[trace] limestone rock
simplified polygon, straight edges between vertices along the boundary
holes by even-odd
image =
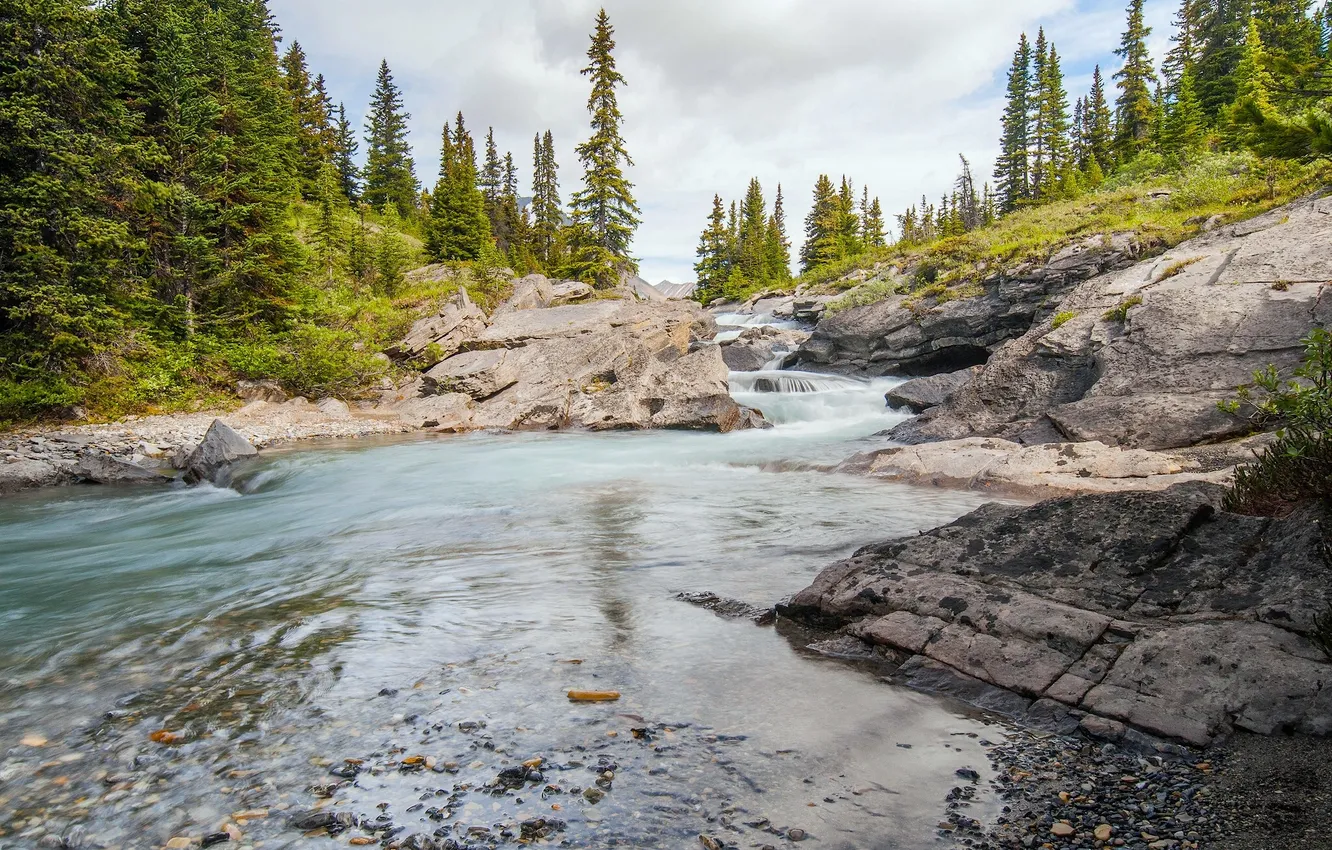
[[[1073,707],[1088,714],[1080,722],[1091,735],[1122,739],[1125,726],[1194,745],[1205,745],[1236,727],[1264,733],[1283,730],[1325,735],[1332,730],[1332,664],[1308,639],[1332,585],[1322,554],[1325,545],[1320,508],[1308,508],[1286,519],[1253,518],[1216,511],[1217,488],[1185,486],[1158,493],[1138,492],[1053,499],[1030,507],[989,504],[950,525],[919,535],[868,546],[821,572],[812,585],[778,607],[780,615],[825,628],[839,628],[868,642],[915,655],[897,675],[920,686],[940,686],[974,701],[996,699],[982,684],[1014,694],[1011,713],[1044,713],[1056,719]]]
[[[236,392],[237,396],[248,402],[262,401],[272,403],[281,403],[286,401],[288,397],[286,393],[276,381],[270,380],[241,380],[237,382]]]
[[[350,409],[346,403],[338,399],[330,397],[326,397],[315,403],[316,409],[327,418],[334,419],[347,419],[351,417]]]
[[[217,482],[229,465],[238,460],[257,455],[257,451],[248,440],[221,420],[215,419],[200,444],[188,458],[184,479],[187,483],[196,484],[205,480]]]
[[[958,390],[970,382],[977,372],[976,367],[920,378],[912,379],[893,388],[886,394],[886,402],[893,407],[906,407],[916,414],[945,402]]]
[[[72,471],[81,478],[99,484],[167,484],[173,479],[134,463],[99,452],[87,452],[82,455]]]
[[[388,356],[399,361],[413,360],[422,368],[427,368],[457,352],[464,344],[482,331],[486,325],[485,313],[470,300],[465,289],[459,289],[458,293],[443,306],[437,314],[417,321],[403,340],[385,351]]]
[[[441,395],[432,395],[407,399],[396,404],[393,408],[403,422],[422,428],[429,428],[441,431],[465,431],[472,425],[472,400],[468,395],[460,393],[446,393]]]
[[[759,371],[783,355],[792,353],[810,336],[806,332],[795,330],[781,330],[768,325],[745,329],[736,339],[726,341],[720,344],[723,361],[731,371]]]
[[[1070,290],[1056,308],[1066,316],[1057,329],[1048,317],[994,353],[977,377],[942,405],[893,431],[894,438],[906,442],[993,435],[1028,443],[1080,440],[1147,449],[1169,449],[1224,440],[1246,432],[1250,423],[1217,410],[1216,401],[1234,397],[1235,388],[1270,363],[1286,373],[1303,359],[1302,339],[1315,327],[1332,321],[1332,300],[1324,296],[1332,274],[1332,217],[1317,212],[1318,201],[1306,198],[1250,221],[1221,228],[1181,244],[1161,257],[1092,278]]]
[[[23,459],[13,462],[0,462],[0,495],[9,494],[32,488],[67,483],[74,477],[70,471],[56,464],[34,459]]]

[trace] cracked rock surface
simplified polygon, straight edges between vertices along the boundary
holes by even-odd
[[[1054,499],[1028,507],[990,504],[946,527],[865,547],[850,558],[827,567],[811,585],[778,608],[782,616],[831,629],[896,654],[899,679],[1068,731],[1078,728],[1102,738],[1121,740],[1133,730],[1192,745],[1205,745],[1237,728],[1267,734],[1277,732],[1332,733],[1332,663],[1307,639],[1332,581],[1322,555],[1325,543],[1322,509],[1309,508],[1281,520],[1240,516],[1216,510],[1216,487],[1184,486],[1161,492],[1135,492]]]

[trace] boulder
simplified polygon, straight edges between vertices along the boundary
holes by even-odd
[[[991,435],[1028,443],[1080,440],[1147,449],[1170,449],[1227,440],[1251,430],[1248,420],[1221,412],[1216,403],[1234,397],[1236,386],[1252,381],[1252,373],[1271,364],[1287,374],[1303,359],[1302,339],[1314,328],[1332,322],[1332,299],[1325,298],[1332,263],[1332,202],[1307,198],[1241,224],[1223,227],[1179,245],[1164,256],[1087,280],[1070,291],[1057,306],[1059,321],[1047,318],[996,352],[976,377],[944,403],[892,432],[902,443]]]
[[[796,330],[782,330],[769,326],[760,326],[746,329],[735,339],[721,343],[721,351],[723,360],[731,371],[759,371],[783,355],[792,353],[809,337],[808,333]]]
[[[909,380],[891,389],[886,395],[887,404],[892,407],[906,407],[916,414],[943,403],[957,391],[971,381],[979,369],[970,368],[957,371]]]
[[[248,402],[259,401],[273,403],[281,403],[287,401],[288,395],[276,381],[270,380],[241,380],[237,382],[236,393],[239,398]]]
[[[347,419],[351,418],[351,413],[350,409],[346,403],[338,399],[330,397],[320,399],[315,404],[316,409],[327,418],[332,419]]]
[[[1085,712],[1110,723],[1090,722],[1101,729],[1117,723],[1200,747],[1237,728],[1267,733],[1278,730],[1325,734],[1332,730],[1332,663],[1308,638],[1332,588],[1332,575],[1323,559],[1322,508],[1307,508],[1284,520],[1224,514],[1215,507],[1221,488],[1191,485],[1156,493],[1138,492],[1053,499],[1030,507],[990,504],[951,524],[923,534],[868,546],[821,572],[812,585],[778,607],[781,616],[851,635],[909,657],[902,673],[932,664],[1043,705],[1047,713]]]
[[[511,357],[508,349],[500,348],[464,352],[451,357],[432,368],[424,376],[423,393],[463,393],[477,400],[488,399],[517,382],[521,375],[522,361],[526,358],[518,354]]]
[[[212,423],[198,447],[191,453],[186,463],[184,480],[191,485],[206,481],[218,482],[231,464],[238,460],[257,455],[257,450],[248,440],[221,420],[216,418]]]
[[[1086,492],[1117,492],[1129,490],[1162,490],[1181,483],[1200,482],[1219,484],[1229,481],[1229,463],[1207,471],[1198,460],[1184,456],[1104,445],[1099,442],[1027,445],[996,438],[971,438],[903,447],[894,447],[856,455],[839,466],[837,470],[914,484],[989,491],[998,495],[1035,499]]]
[[[1053,304],[1076,285],[1106,270],[1128,266],[1138,247],[1127,237],[1093,236],[1054,255],[1042,266],[993,276],[981,282],[982,295],[937,303],[938,299],[899,294],[866,306],[851,308],[820,320],[810,340],[799,350],[798,367],[877,376],[893,374],[923,376],[955,371],[984,363],[1002,343],[1024,335],[1037,320],[1053,314]],[[803,317],[797,304],[796,318]]]
[[[463,345],[482,331],[486,325],[486,317],[483,311],[471,301],[465,288],[461,288],[436,314],[417,321],[404,339],[383,352],[394,360],[403,361],[412,360],[419,368],[427,369],[461,349]]]
[[[6,495],[33,488],[68,483],[75,478],[71,471],[61,465],[34,459],[22,459],[12,462],[0,462],[0,495]]]
[[[169,484],[173,479],[129,461],[124,460],[99,452],[87,452],[81,456],[73,468],[73,473],[82,479],[98,484],[119,485],[144,484]]]
[[[393,406],[393,410],[397,413],[402,421],[416,427],[433,429],[441,431],[456,432],[468,430],[472,421],[472,399],[463,393],[445,393],[440,395],[431,395],[403,400]]]

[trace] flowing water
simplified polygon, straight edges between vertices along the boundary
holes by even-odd
[[[764,411],[777,428],[726,435],[684,433],[479,435],[368,441],[271,452],[238,472],[235,489],[61,489],[0,502],[0,849],[61,845],[156,849],[175,836],[203,837],[231,822],[242,834],[230,847],[323,847],[373,837],[376,845],[495,847],[523,837],[576,847],[699,847],[702,833],[733,847],[792,846],[793,837],[822,848],[918,848],[938,843],[943,800],[961,767],[987,770],[979,739],[1003,733],[953,702],[883,683],[874,671],[810,653],[800,635],[721,617],[674,599],[676,592],[706,590],[766,606],[806,585],[822,567],[865,543],[946,523],[982,501],[974,495],[893,485],[820,471],[903,417],[883,406],[884,384],[786,372],[733,376],[736,399]],[[291,813],[319,806],[360,823],[335,838],[292,828]],[[619,690],[619,702],[581,705],[565,698],[567,689]],[[542,757],[541,775],[522,776],[521,762]]]

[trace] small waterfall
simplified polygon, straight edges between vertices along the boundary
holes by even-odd
[[[770,393],[812,393],[854,390],[859,390],[868,386],[868,382],[840,376],[796,371],[774,370],[763,370],[754,372],[732,372],[729,379],[731,392]]]
[[[902,381],[894,378],[866,380],[834,375],[771,369],[755,372],[731,372],[729,378],[730,393],[741,404],[758,410],[781,431],[795,429],[806,432],[835,434],[847,436],[865,436],[891,427],[909,417],[888,407],[885,398],[886,391]]]

